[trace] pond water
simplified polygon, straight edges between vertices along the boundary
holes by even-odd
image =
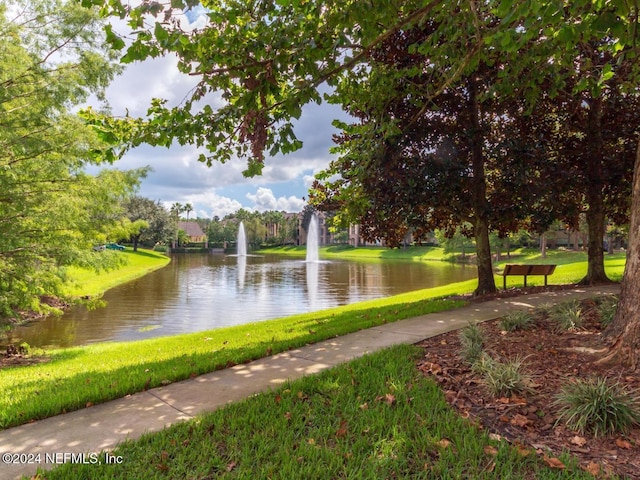
[[[23,342],[40,347],[67,347],[105,341],[125,341],[199,331],[270,319],[352,303],[465,280],[476,277],[476,267],[437,262],[386,261],[329,261],[311,262],[279,256],[252,256],[241,257],[215,254],[183,254],[172,256],[172,262],[166,267],[137,280],[108,291],[103,297],[108,306],[90,311],[81,306],[74,307],[59,317],[52,317],[20,327],[11,333],[10,343],[18,344]]]

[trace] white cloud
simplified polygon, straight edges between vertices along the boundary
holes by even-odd
[[[246,197],[253,202],[253,209],[261,212],[271,210],[291,212],[298,212],[302,210],[306,202],[300,198],[293,196],[285,197],[283,196],[276,198],[272,190],[268,188],[260,187],[255,194],[247,194]]]
[[[177,200],[167,201],[162,202],[166,209],[176,202],[184,203],[191,203],[197,216],[203,218],[212,218],[216,216],[222,218],[226,215],[237,212],[243,205],[235,199],[219,195],[213,190],[199,194],[191,195],[187,195]]]

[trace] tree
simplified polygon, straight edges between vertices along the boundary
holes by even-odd
[[[193,205],[190,203],[186,203],[184,206],[184,212],[186,212],[186,220],[189,221],[189,215],[193,210]]]
[[[164,241],[171,238],[171,219],[169,213],[160,203],[159,201],[155,202],[153,200],[135,195],[127,200],[124,207],[128,219],[132,222],[143,220],[148,224],[142,227],[135,234],[131,235],[131,239],[134,251],[137,251],[138,244],[146,242],[153,244]]]
[[[569,3],[559,8],[551,2],[533,7],[519,4],[507,13],[513,19],[519,19],[522,39],[513,41],[513,30],[505,29],[494,37],[496,41],[508,45],[516,51],[534,37],[547,55],[529,51],[522,55],[523,62],[516,62],[504,73],[512,78],[524,78],[524,68],[531,69],[534,78],[541,73],[532,67],[531,57],[555,66],[553,81],[548,85],[550,92],[559,89],[574,70],[576,45],[595,40],[599,52],[609,55],[608,62],[592,70],[590,80],[578,82],[575,92],[591,91],[592,97],[597,98],[603,83],[615,76],[622,85],[623,91],[637,92],[640,81],[640,66],[637,61],[640,50],[638,39],[640,16],[640,8],[637,4],[617,1],[604,3],[593,1]],[[625,269],[617,312],[612,323],[605,333],[610,349],[603,361],[619,361],[637,368],[640,363],[640,308],[637,301],[640,296],[640,140],[637,144],[631,191],[629,242]],[[533,98],[539,97],[539,82],[533,79],[527,93]],[[624,65],[623,69],[616,69],[616,65]]]
[[[578,89],[580,82],[586,85],[593,83],[591,69],[605,69],[611,62],[611,54],[599,52],[596,41],[582,42],[576,49],[576,55],[570,73],[549,72],[564,78],[564,85],[551,95],[543,90],[528,114],[517,116],[508,133],[516,141],[529,146],[528,153],[535,163],[538,180],[547,190],[544,200],[544,214],[561,220],[573,230],[578,231],[580,219],[585,216],[588,234],[588,271],[581,283],[590,284],[608,282],[604,267],[603,241],[608,218],[619,224],[627,223],[636,140],[640,132],[640,97],[637,91],[628,91],[620,77],[616,76],[600,81],[598,88]],[[611,72],[628,70],[625,62],[618,61]],[[545,83],[555,80],[555,76]]]
[[[139,182],[140,172],[120,173],[106,171],[96,176],[85,174],[84,165],[101,161],[94,153],[103,147],[93,131],[84,125],[71,110],[82,104],[91,93],[100,95],[118,68],[112,65],[110,54],[102,48],[101,24],[94,13],[60,1],[20,1],[0,5],[0,316],[15,316],[19,310],[46,310],[39,300],[45,295],[61,295],[66,266],[76,265],[98,269],[116,265],[119,259],[108,252],[93,252],[92,246],[104,240],[110,228],[120,219],[119,206],[122,198],[130,194]]]
[[[526,181],[528,165],[519,158],[503,132],[512,119],[507,108],[510,98],[503,99],[495,94],[503,58],[491,50],[459,69],[457,77],[443,87],[440,74],[450,68],[446,58],[455,50],[463,51],[481,31],[494,21],[490,12],[475,12],[482,27],[463,17],[454,24],[439,19],[424,23],[413,29],[397,32],[372,51],[368,75],[360,80],[358,90],[364,92],[352,96],[348,104],[348,112],[361,122],[342,126],[345,133],[339,138],[337,152],[342,154],[320,178],[310,196],[312,203],[342,210],[341,221],[362,223],[363,236],[370,241],[382,238],[391,246],[400,246],[409,231],[418,240],[437,228],[453,236],[459,226],[462,233],[475,239],[478,286],[475,293],[479,295],[496,292],[491,256],[489,232],[495,228],[503,236],[519,227],[536,206],[535,191]],[[454,41],[445,33],[454,28],[467,31]],[[432,48],[424,52],[415,46],[427,44]],[[514,203],[513,196],[523,200]]]
[[[179,244],[179,227],[180,217],[184,210],[184,206],[180,202],[176,202],[171,205],[170,210],[172,216],[173,222],[173,227],[175,234],[173,238],[173,248],[176,248]]]

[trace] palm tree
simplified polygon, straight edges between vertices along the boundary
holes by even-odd
[[[186,203],[183,208],[187,215],[187,221],[189,221],[189,214],[192,210],[193,212],[193,207],[191,203]]]
[[[180,214],[186,209],[180,202],[176,202],[172,204],[170,209],[171,213],[175,215],[176,219],[175,226],[175,234],[173,248],[177,248],[176,247],[178,243],[179,230],[178,226],[180,218]]]

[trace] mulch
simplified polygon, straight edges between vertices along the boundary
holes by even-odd
[[[439,382],[447,400],[460,414],[489,432],[492,437],[509,441],[525,453],[536,453],[552,468],[564,468],[558,457],[563,452],[570,452],[577,460],[582,468],[592,473],[597,478],[607,478],[613,474],[640,480],[640,427],[633,428],[629,433],[600,438],[570,430],[558,421],[558,407],[553,404],[557,395],[563,386],[575,379],[586,379],[598,376],[621,383],[630,391],[640,389],[640,379],[637,373],[619,365],[605,365],[597,363],[605,348],[595,302],[589,299],[581,304],[585,324],[578,330],[560,332],[548,319],[538,315],[534,328],[512,332],[501,331],[499,320],[482,323],[479,328],[484,332],[485,349],[493,358],[502,360],[518,358],[524,360],[524,369],[532,378],[531,392],[500,398],[493,397],[484,385],[479,374],[474,373],[467,362],[460,357],[460,331],[450,332],[418,343],[424,350],[424,356],[418,365],[419,369]],[[499,294],[514,295],[513,291]]]

